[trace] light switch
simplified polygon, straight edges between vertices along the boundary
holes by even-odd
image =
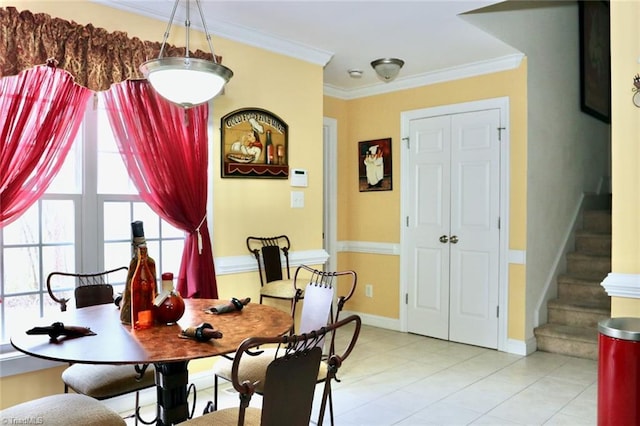
[[[304,192],[298,191],[291,191],[291,207],[294,208],[303,208],[304,206]]]

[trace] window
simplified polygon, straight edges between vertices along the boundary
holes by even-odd
[[[143,220],[150,255],[156,260],[159,272],[178,272],[184,243],[184,233],[159,218],[137,195],[137,191],[129,179],[112,134],[105,111],[96,97],[88,105],[82,126],[62,169],[40,200],[15,222],[0,230],[0,298],[0,341],[5,344],[14,330],[23,328],[25,322],[60,309],[50,298],[46,288],[46,276],[53,271],[78,271],[91,272],[129,265],[131,257],[131,236],[130,223],[135,220]],[[67,286],[58,290],[71,296],[74,283],[69,281]],[[116,292],[124,290],[124,282],[114,284]]]

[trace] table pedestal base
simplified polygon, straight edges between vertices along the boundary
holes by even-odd
[[[189,418],[189,414],[187,397],[188,371],[187,366],[188,362],[176,362],[172,363],[155,364],[157,397],[157,426],[166,426],[176,424],[185,421]]]

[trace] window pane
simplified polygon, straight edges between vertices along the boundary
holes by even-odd
[[[29,247],[7,248],[5,247],[3,252],[4,260],[4,289],[5,295],[34,291],[38,291],[40,260],[37,247]]]
[[[56,193],[77,194],[81,193],[82,187],[82,149],[83,125],[78,132],[71,148],[60,170],[46,191],[47,194]]]
[[[127,201],[125,202],[104,202],[104,241],[131,241],[131,203]]]
[[[181,262],[184,245],[184,240],[171,240],[162,242],[162,264],[158,273],[159,277],[163,272],[172,272],[177,278]]]
[[[137,194],[137,190],[129,178],[125,165],[120,154],[111,129],[106,112],[103,108],[99,108],[98,113],[97,125],[98,139],[98,194]]]
[[[75,262],[75,248],[72,244],[65,246],[46,246],[42,248],[42,259],[43,269],[45,276],[54,271],[63,272],[95,272],[93,271],[81,271],[77,270]]]
[[[183,239],[185,236],[185,231],[184,231],[180,229],[176,228],[167,222],[163,220],[161,222],[162,230],[162,234],[163,238],[179,238]]]
[[[132,256],[131,243],[105,243],[104,248],[104,260],[105,270],[112,269],[123,266],[129,266]]]
[[[145,239],[159,239],[159,225],[160,227],[159,217],[149,206],[142,202],[138,202],[133,204],[133,216],[134,220],[138,220],[143,221],[144,225]]]
[[[4,298],[2,303],[4,307],[5,318],[11,319],[4,322],[6,332],[5,336],[6,340],[13,334],[25,332],[25,324],[33,323],[34,318],[40,318],[39,296],[36,293],[32,295],[29,295]]]
[[[148,252],[148,256],[152,258],[153,258],[156,263],[157,274],[158,273],[159,275],[159,260],[161,256],[160,249],[160,245],[158,241],[147,241]]]
[[[31,207],[18,219],[3,229],[3,237],[5,245],[25,244],[37,244],[39,241],[38,230],[39,204],[37,202]]]
[[[74,202],[71,200],[42,200],[43,224],[43,243],[68,243],[73,244],[75,240],[75,225]]]

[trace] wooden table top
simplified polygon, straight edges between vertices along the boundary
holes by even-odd
[[[51,317],[40,319],[33,324],[25,324],[25,333],[12,336],[11,343],[18,350],[33,356],[56,361],[95,364],[132,364],[176,362],[233,353],[244,339],[253,336],[272,336],[285,334],[289,331],[293,323],[291,315],[274,307],[250,302],[243,310],[219,315],[204,313],[205,309],[227,301],[208,299],[185,299],[186,310],[182,318],[175,325],[159,325],[143,330],[133,330],[119,321],[119,309],[113,304],[101,305],[61,312]],[[81,326],[90,328],[96,335],[70,339],[60,338],[58,342],[50,342],[49,335],[27,335],[26,331],[36,326],[47,326],[58,320],[67,326]],[[223,334],[222,338],[203,342],[179,337],[181,330],[201,324],[206,321]]]

